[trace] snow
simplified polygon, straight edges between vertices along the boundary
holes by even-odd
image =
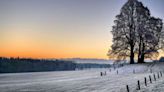
[[[65,59],[63,60],[74,61],[76,63],[85,63],[98,64],[113,64],[114,61],[113,60],[99,59],[87,59],[77,58],[73,58],[71,59]]]
[[[148,77],[150,75],[154,75],[152,74],[164,70],[164,66],[163,68],[164,63],[147,63],[149,64],[144,64],[124,65],[123,67],[117,68],[114,71],[113,67],[111,70],[112,70],[110,73],[109,69],[96,69],[72,71],[68,71],[48,72],[42,72],[22,73],[16,73],[0,74],[0,92],[127,92],[126,89],[126,85],[129,85],[130,91],[131,92],[163,92],[164,88],[164,77],[162,77],[155,82],[152,78],[153,82],[151,85],[149,82],[147,87],[144,86],[144,77]],[[141,85],[141,90],[136,90],[137,88],[137,81],[140,80],[142,87]],[[100,72],[106,72],[104,71],[108,72],[106,76],[100,76]],[[153,73],[151,73],[150,73],[150,69],[152,69]],[[118,69],[118,75],[116,72]],[[135,70],[135,73],[132,72]]]

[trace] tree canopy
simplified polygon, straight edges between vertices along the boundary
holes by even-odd
[[[139,0],[128,0],[123,6],[121,9],[120,14],[116,15],[116,19],[114,21],[115,25],[112,27],[112,31],[111,32],[113,35],[113,43],[111,47],[111,50],[108,51],[108,56],[113,57],[111,58],[124,59],[128,59],[126,58],[130,57],[130,63],[133,64],[135,56],[138,56],[138,63],[143,63],[145,58],[148,58],[157,57],[159,53],[159,50],[164,48],[164,31],[162,30],[163,24],[162,20],[159,18],[152,17],[148,8],[143,5],[142,2],[137,1]]]

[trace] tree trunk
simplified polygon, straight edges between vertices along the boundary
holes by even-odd
[[[134,39],[133,39],[132,34],[134,34],[132,33],[133,31],[132,30],[133,30],[133,25],[130,25],[130,64],[134,64]],[[133,19],[132,19],[132,24],[133,24]],[[133,18],[133,17],[132,17]]]
[[[141,59],[141,56],[142,52],[141,54],[142,43],[141,45],[142,41],[142,37],[140,35],[139,40],[140,38],[139,43],[138,56],[138,63],[139,63]]]
[[[143,54],[142,53],[141,58],[138,59],[138,63],[145,63],[144,60],[145,54]]]
[[[143,44],[142,47],[142,51],[141,56],[138,60],[138,63],[145,63],[144,60],[145,54],[144,50],[145,52],[145,45],[146,44],[142,43]]]
[[[130,64],[134,64],[134,50],[133,52],[134,46],[131,46],[130,59]]]
[[[142,54],[141,59],[141,63],[145,63],[144,60],[145,54]]]

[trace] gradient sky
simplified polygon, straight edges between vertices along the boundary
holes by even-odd
[[[13,57],[21,57],[44,58],[71,58],[75,57],[86,58],[107,58],[106,54],[112,42],[112,36],[110,32],[116,15],[119,13],[122,6],[127,0],[0,0],[0,56]],[[150,9],[152,15],[164,19],[164,15],[163,11],[164,7],[164,0],[142,0],[144,4]]]

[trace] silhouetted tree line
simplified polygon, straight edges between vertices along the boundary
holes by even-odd
[[[66,63],[66,61],[58,60],[50,60],[36,59],[32,59],[20,58],[22,59],[18,58],[0,58],[0,73],[5,73],[20,72],[31,72],[46,71],[55,71],[70,70],[74,70],[76,65],[75,64],[75,63],[67,61]]]
[[[106,64],[88,64],[90,63],[84,64],[79,64],[72,61],[56,60],[41,59],[37,59],[23,58],[8,58],[0,57],[0,73],[8,73],[25,72],[32,72],[49,71],[60,71],[73,70],[77,69],[92,68],[106,68],[110,66]]]

